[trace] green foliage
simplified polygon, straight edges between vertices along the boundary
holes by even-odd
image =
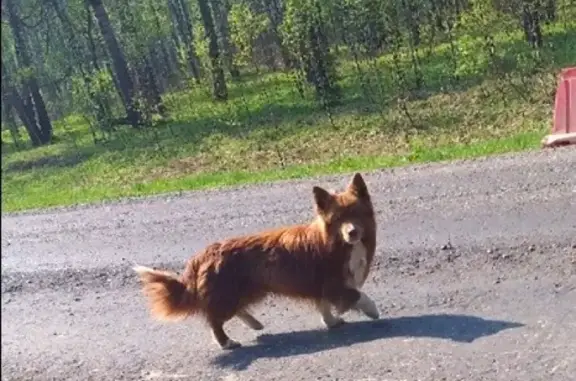
[[[229,15],[231,38],[233,44],[238,50],[235,56],[235,63],[239,66],[243,67],[250,66],[252,62],[254,45],[257,38],[270,28],[270,22],[265,14],[256,14],[252,12],[247,1],[244,0],[233,4],[230,10]]]
[[[371,0],[339,0],[330,8],[332,13],[331,17],[341,27],[337,33],[343,42],[365,53],[371,52],[381,47],[386,39],[389,32],[390,25],[388,13],[389,3],[385,1]]]
[[[201,60],[201,62],[205,71],[210,69],[210,65],[208,55],[208,50],[209,42],[205,30],[204,26],[202,22],[198,22],[194,24],[194,45],[197,53]]]
[[[13,37],[9,26],[7,23],[1,22],[1,32],[0,39],[1,37],[2,65],[9,65],[14,62],[15,58],[15,50]]]
[[[295,59],[299,64],[299,69],[303,72],[307,82],[313,85],[316,91],[316,95],[323,105],[331,105],[339,99],[339,88],[336,82],[336,75],[333,56],[330,51],[330,47],[327,38],[327,20],[329,15],[319,0],[287,0],[285,17],[283,25],[283,40]]]
[[[119,112],[118,108],[111,105],[118,105],[118,97],[111,74],[108,70],[103,69],[94,73],[89,77],[73,77],[72,82],[72,90],[73,98],[75,102],[73,106],[76,112],[85,116],[92,130],[94,136],[97,130],[104,132],[109,132],[112,120]]]
[[[227,78],[228,101],[213,103],[210,94],[214,66],[224,66],[223,36],[219,36],[220,62],[213,63],[208,54],[208,43],[196,0],[136,1],[104,0],[105,7],[134,82],[135,106],[143,115],[146,123],[137,129],[127,127],[124,115],[126,111],[111,72],[115,68],[93,11],[84,0],[55,0],[69,24],[58,15],[50,1],[23,0],[15,3],[27,26],[22,30],[33,63],[25,68],[18,59],[10,26],[2,23],[2,59],[7,78],[26,96],[23,79],[37,77],[55,126],[56,144],[39,149],[8,143],[3,148],[3,196],[10,205],[49,205],[64,197],[91,198],[230,182],[223,178],[250,179],[246,172],[290,175],[316,172],[312,168],[356,168],[367,163],[400,162],[457,155],[446,147],[487,146],[482,141],[513,141],[508,148],[529,147],[549,126],[557,71],[576,62],[576,8],[571,0],[557,0],[554,9],[538,9],[543,45],[534,47],[526,41],[520,1],[483,0],[455,1],[396,0],[280,0],[270,1],[230,0],[226,6],[234,63],[242,69],[239,80]],[[15,109],[2,107],[2,123],[5,143],[18,138],[14,126],[24,131]],[[61,190],[63,186],[75,188],[80,197]],[[490,152],[497,152],[497,143],[490,143]],[[202,67],[196,81],[194,65]],[[16,189],[29,189],[19,198]],[[531,139],[517,138],[516,133]]]

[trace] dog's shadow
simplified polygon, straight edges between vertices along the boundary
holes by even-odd
[[[239,370],[245,369],[255,360],[261,358],[275,358],[314,353],[358,343],[368,342],[384,338],[403,337],[421,337],[445,339],[459,342],[470,343],[481,337],[492,335],[506,329],[521,327],[524,324],[506,321],[488,320],[476,316],[448,314],[437,314],[394,318],[384,320],[349,322],[338,328],[331,331],[323,329],[308,330],[275,334],[265,334],[258,337],[256,345],[246,345],[235,350],[218,354],[212,362],[217,366]]]

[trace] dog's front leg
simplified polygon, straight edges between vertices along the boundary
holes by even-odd
[[[336,307],[338,315],[342,315],[351,309],[358,310],[367,316],[372,319],[379,319],[379,311],[374,301],[363,292],[358,290],[355,288],[345,288],[336,294],[332,295],[331,303]]]
[[[374,301],[363,292],[360,291],[360,297],[356,303],[353,308],[358,310],[365,314],[368,317],[372,319],[379,319],[379,312],[377,307]]]

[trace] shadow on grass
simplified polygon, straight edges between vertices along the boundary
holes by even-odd
[[[89,159],[95,152],[77,151],[61,154],[50,155],[28,160],[19,160],[8,163],[3,168],[4,173],[20,172],[40,168],[51,167],[68,168],[73,167]]]
[[[490,320],[468,315],[446,314],[429,315],[402,317],[376,321],[349,322],[337,329],[330,331],[319,329],[259,336],[256,345],[243,347],[238,349],[220,354],[213,360],[214,365],[237,370],[244,370],[254,361],[261,358],[278,358],[294,356],[304,354],[312,354],[336,348],[388,338],[403,337],[444,339],[462,343],[470,343],[479,338],[492,335],[504,330],[525,326],[520,323],[506,321]]]

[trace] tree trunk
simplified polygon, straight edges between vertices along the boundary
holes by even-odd
[[[3,101],[5,101],[13,107],[16,111],[20,120],[21,120],[24,125],[33,146],[38,146],[42,145],[42,132],[37,123],[36,118],[33,112],[25,103],[22,97],[15,86],[10,81],[6,72],[4,65],[2,65],[2,83],[1,81],[2,89]]]
[[[155,42],[154,51],[152,57],[152,63],[156,70],[157,77],[160,76],[159,84],[161,93],[167,90],[168,86],[168,78],[173,74],[177,72],[178,68],[176,56],[174,52],[168,49],[172,50],[173,46],[169,39],[161,38]],[[157,8],[153,8],[154,21],[158,30],[161,30],[161,24],[158,15],[159,11]]]
[[[288,51],[284,45],[279,29],[282,23],[283,19],[283,13],[282,4],[278,4],[278,0],[264,0],[264,4],[266,13],[270,22],[270,25],[275,43],[280,52],[282,58],[282,62],[285,69],[289,69],[294,68],[294,63],[292,60]]]
[[[410,36],[413,46],[415,47],[419,46],[421,41],[419,19],[418,6],[414,0],[402,0],[402,4],[404,9],[405,14],[405,18],[408,25]]]
[[[91,6],[98,23],[101,33],[111,58],[118,86],[126,108],[127,118],[130,124],[134,127],[140,126],[142,122],[142,117],[140,113],[136,108],[135,103],[135,88],[134,83],[129,71],[125,55],[117,39],[114,31],[112,27],[106,10],[101,0],[87,0]]]
[[[444,6],[440,0],[430,0],[430,4],[429,21],[430,25],[434,25],[436,30],[440,31],[444,31],[445,29],[443,20],[443,16]]]
[[[174,71],[174,69],[170,62],[169,58],[167,56],[167,52],[165,52],[162,42],[156,42],[150,49],[150,61],[156,78],[159,91],[162,95],[166,91],[168,87],[167,82],[168,72]]]
[[[169,62],[169,66],[170,70],[166,73],[168,79],[172,75],[178,73],[178,65],[177,46],[174,41],[169,38],[166,38],[159,42],[162,55],[163,59],[167,62]]]
[[[166,109],[162,102],[160,90],[154,73],[154,69],[149,56],[153,54],[151,49],[149,55],[144,55],[138,68],[138,72],[140,88],[146,100],[146,103],[151,107],[151,111],[163,114],[165,113]]]
[[[11,135],[14,145],[17,149],[21,149],[20,133],[18,129],[13,111],[14,109],[11,102],[8,100],[2,110],[3,120],[7,125]]]
[[[53,130],[51,122],[42,96],[40,90],[36,76],[34,72],[29,52],[17,13],[15,5],[12,0],[5,0],[5,4],[8,17],[8,21],[13,34],[17,59],[20,67],[32,70],[23,81],[23,88],[26,92],[28,96],[28,100],[24,99],[25,114],[27,115],[26,120],[22,120],[24,124],[28,121],[30,130],[32,143],[36,146],[43,145],[51,143]],[[17,88],[14,88],[14,100],[24,100],[17,92]],[[3,77],[5,73],[2,67]]]
[[[200,61],[197,55],[194,43],[194,35],[187,3],[181,0],[168,0],[168,6],[177,30],[186,50],[189,69],[191,70],[192,75],[197,83],[199,83],[201,79]]]
[[[308,32],[308,37],[310,46],[310,50],[306,66],[307,75],[308,81],[314,85],[317,96],[325,105],[331,105],[338,101],[340,89],[334,82],[334,70],[332,58],[330,55],[328,43],[325,32],[325,25],[321,18],[320,4],[315,1],[315,13],[312,17]]]
[[[201,67],[200,60],[197,54],[195,44],[193,27],[187,1],[183,0],[180,0],[180,7],[182,14],[182,18],[184,29],[189,37],[188,56],[189,61],[193,66],[193,75],[199,84],[202,75],[201,71]]]
[[[543,14],[544,12],[545,17],[544,17],[547,22],[551,22],[555,21],[557,17],[556,6],[556,0],[547,0],[544,6]]]
[[[240,77],[240,73],[234,62],[234,55],[232,49],[232,45],[230,42],[230,35],[228,15],[229,9],[228,0],[211,0],[211,7],[213,14],[222,49],[222,53],[225,65],[233,79],[236,79]]]
[[[540,23],[539,0],[523,0],[522,7],[522,22],[523,28],[527,42],[534,48],[540,48],[543,42],[542,37],[542,33]]]
[[[198,0],[199,9],[203,20],[206,36],[209,40],[208,54],[210,58],[211,63],[213,87],[213,98],[218,101],[223,101],[227,100],[228,94],[224,73],[222,66],[219,47],[218,46],[218,41],[210,8],[207,2],[209,0]]]
[[[91,83],[92,83],[91,73],[95,70],[99,70],[98,59],[94,42],[92,36],[91,29],[92,15],[88,13],[88,38],[86,42],[81,42],[75,33],[72,26],[72,22],[68,13],[66,7],[61,7],[57,0],[50,0],[51,5],[62,25],[71,45],[70,52],[72,53],[71,58],[72,62],[76,61],[77,71],[82,79],[88,91],[88,96],[94,105],[96,118],[101,125],[105,122],[106,115],[104,110],[108,109],[101,94],[94,94]],[[91,64],[81,59],[87,55],[91,57]]]
[[[101,69],[99,62],[96,42],[94,38],[93,29],[94,31],[93,24],[93,19],[94,17],[90,11],[90,5],[86,0],[85,4],[85,8],[87,16],[87,42],[93,69],[96,71],[102,70]]]

